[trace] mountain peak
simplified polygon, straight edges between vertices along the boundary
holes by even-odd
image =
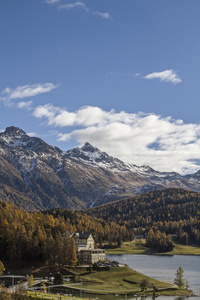
[[[91,145],[91,144],[87,142],[81,147],[77,147],[71,150],[67,151],[65,155],[76,159],[81,159],[85,161],[86,162],[94,164],[107,160],[108,160],[109,157],[107,153],[103,152],[102,152],[97,148]]]
[[[89,143],[87,141],[81,148],[82,151],[87,152],[96,152],[94,151],[102,152],[97,148],[96,148]]]
[[[17,127],[13,126],[9,126],[11,127],[7,127],[5,131],[1,133],[0,134],[0,140],[6,144],[8,146],[13,146],[22,138],[27,137],[26,133],[21,129]]]
[[[4,132],[5,135],[17,136],[26,135],[26,134],[23,130],[19,128],[14,126],[10,126],[9,128],[8,126]]]

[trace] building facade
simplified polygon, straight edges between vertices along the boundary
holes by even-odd
[[[89,250],[83,250],[79,251],[78,255],[77,255],[79,263],[85,265],[89,264],[90,265],[98,262],[99,261],[104,261],[105,259],[105,250],[101,249],[91,249]]]
[[[84,231],[82,232],[77,232],[73,233],[72,237],[74,238],[75,244],[75,249],[77,253],[82,250],[85,250],[94,249],[94,240],[93,236],[90,232],[86,232]]]
[[[95,249],[94,245],[95,243],[93,235],[89,232],[76,232],[71,235],[73,238],[75,242],[75,248],[77,255],[78,260],[80,264],[89,265],[93,264],[99,261],[104,261],[106,257],[105,254],[105,250],[101,249]]]

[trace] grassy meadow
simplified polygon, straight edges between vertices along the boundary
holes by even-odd
[[[180,295],[184,292],[184,295],[188,295],[190,291],[183,290],[185,291],[181,292],[172,284],[156,280],[133,270],[126,266],[123,267],[111,268],[107,271],[100,271],[96,272],[93,271],[89,274],[87,274],[77,277],[78,282],[82,282],[82,287],[83,291],[87,292],[91,292],[101,294],[117,294],[115,293],[122,294],[152,294],[153,291],[152,286],[154,285],[158,291],[156,292],[158,293],[162,292],[166,295],[170,294],[176,295]],[[144,279],[148,282],[147,287],[145,291],[141,293],[141,284]]]
[[[145,246],[145,239],[136,240],[138,239],[136,239],[130,242],[124,242],[121,247],[112,249],[107,249],[106,252],[108,254],[157,254]],[[174,243],[174,248],[172,251],[164,253],[164,254],[169,255],[200,255],[200,247],[195,246],[191,246],[183,245],[176,243]]]

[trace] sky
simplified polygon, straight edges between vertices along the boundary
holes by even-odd
[[[64,151],[82,145],[87,142],[112,156],[139,166],[148,165],[159,171],[173,171],[183,174],[193,173],[200,170],[200,0],[194,0],[43,0],[0,0],[0,131],[4,131],[7,126],[17,126],[31,136],[39,137],[49,144],[57,146]]]

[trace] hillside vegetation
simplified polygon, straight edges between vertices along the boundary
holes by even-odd
[[[5,261],[11,265],[21,265],[22,262],[31,262],[36,261],[42,264],[67,264],[72,265],[76,264],[76,256],[73,242],[69,236],[69,232],[82,231],[89,231],[95,236],[95,240],[99,247],[116,248],[120,248],[123,242],[133,241],[135,235],[146,238],[146,244],[141,246],[144,250],[148,248],[155,252],[166,252],[173,251],[177,253],[177,245],[175,249],[172,240],[172,235],[176,236],[176,242],[185,245],[200,245],[200,194],[187,191],[180,189],[167,189],[167,190],[151,192],[146,194],[118,201],[82,212],[62,209],[55,209],[42,212],[29,212],[22,210],[11,204],[0,200],[0,260]],[[65,238],[61,235],[65,232]]]
[[[115,222],[129,229],[134,229],[135,235],[142,235],[148,232],[152,228],[154,232],[158,231],[163,232],[166,234],[174,234],[178,235],[179,242],[186,245],[193,243],[200,245],[200,193],[196,193],[179,189],[166,189],[166,190],[150,192],[145,194],[129,198],[104,205],[88,210],[86,214],[100,218],[101,218],[107,222]]]
[[[96,239],[100,239],[103,241],[107,241],[111,231],[117,238],[122,232],[124,239],[132,239],[131,230],[126,230],[125,226],[121,226],[113,222],[105,222],[104,220],[89,216],[83,213],[64,210],[51,211],[45,212],[28,212],[16,207],[16,206],[11,203],[7,203],[0,200],[0,262],[1,260],[12,266],[21,266],[23,262],[39,262],[43,264],[75,265],[77,261],[75,252],[73,239],[70,238],[70,232],[81,231],[91,231],[96,237]],[[65,234],[63,238],[62,234]]]

